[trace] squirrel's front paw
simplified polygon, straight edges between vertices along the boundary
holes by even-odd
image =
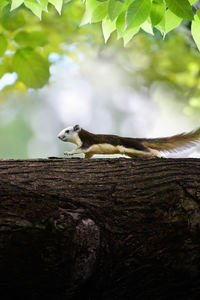
[[[64,155],[70,156],[68,155],[73,155],[73,153],[66,151],[65,150]]]

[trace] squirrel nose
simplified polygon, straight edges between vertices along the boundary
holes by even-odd
[[[63,135],[58,134],[57,137],[62,140],[64,137]]]

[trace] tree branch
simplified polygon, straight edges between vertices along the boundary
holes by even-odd
[[[1,299],[13,299],[19,296],[23,299],[42,299],[46,297],[53,299],[179,299],[198,299],[200,294],[200,159],[194,159],[110,159],[71,159],[0,160],[0,293]]]

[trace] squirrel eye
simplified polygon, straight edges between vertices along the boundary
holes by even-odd
[[[69,130],[64,131],[67,133],[69,133]]]

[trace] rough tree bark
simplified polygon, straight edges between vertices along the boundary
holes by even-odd
[[[119,159],[43,159],[39,160],[0,160],[0,299],[58,299],[170,299],[200,299],[200,159],[151,159],[147,160]]]

